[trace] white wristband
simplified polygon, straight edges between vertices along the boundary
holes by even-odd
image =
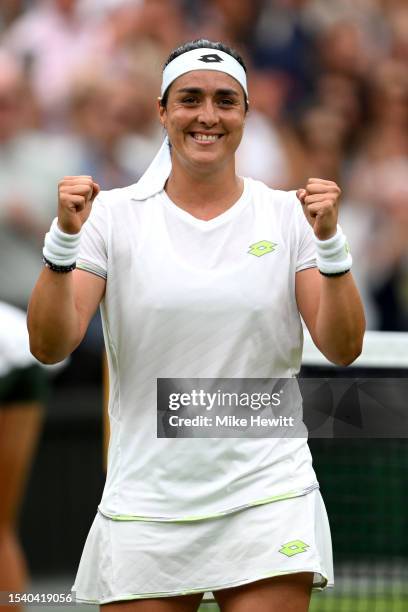
[[[320,240],[315,237],[315,241],[317,252],[317,264],[319,271],[324,274],[333,275],[340,274],[350,270],[352,263],[352,259],[346,237],[343,233],[341,227],[337,224],[337,231],[335,235],[326,240]]]
[[[49,232],[46,233],[43,251],[43,256],[54,265],[61,266],[69,266],[75,263],[79,252],[80,241],[82,230],[75,234],[69,234],[62,231],[58,226],[58,220],[56,217],[52,223]]]

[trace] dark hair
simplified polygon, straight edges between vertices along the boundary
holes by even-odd
[[[244,61],[237,51],[221,42],[215,42],[205,39],[197,39],[183,44],[171,52],[164,64],[163,69],[172,61],[179,56],[194,49],[207,48],[221,51],[230,55],[242,66],[245,72],[248,72]],[[160,106],[166,107],[168,99],[169,86],[164,93],[160,101]],[[248,103],[246,95],[245,98],[245,110],[248,111]]]

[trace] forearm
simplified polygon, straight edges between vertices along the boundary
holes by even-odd
[[[73,273],[56,273],[45,267],[41,273],[31,297],[28,313],[28,326],[30,341],[30,349],[33,355],[40,361],[44,363],[55,363],[61,361],[75,349],[81,339],[80,318],[75,303],[75,298],[73,278]]]
[[[105,292],[105,279],[74,268],[79,252],[82,228],[90,214],[93,200],[100,191],[99,185],[93,181],[91,176],[65,176],[58,184],[58,221],[54,220],[45,238],[43,253],[47,266],[43,269],[32,293],[28,313],[28,326],[31,353],[42,363],[55,363],[63,360],[77,347],[85,333],[91,319]]]
[[[335,277],[321,276],[321,289],[318,310],[316,318],[315,331],[316,336],[315,341],[322,352],[329,360],[339,365],[347,366],[356,359],[361,352],[365,327],[365,320],[363,306],[351,273]]]

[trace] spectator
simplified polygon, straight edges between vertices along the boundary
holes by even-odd
[[[35,279],[41,267],[41,253],[44,234],[55,211],[55,182],[60,179],[61,175],[74,170],[75,157],[71,142],[64,137],[47,135],[38,130],[32,122],[33,110],[30,105],[31,97],[27,93],[27,85],[20,67],[16,61],[4,54],[0,58],[0,259],[2,263],[0,267],[0,299],[4,300],[25,308]]]
[[[237,165],[238,173],[251,176],[275,188],[290,189],[295,187],[306,178],[300,168],[304,163],[299,143],[291,126],[286,120],[285,105],[288,88],[288,80],[277,74],[269,72],[256,71],[251,79],[250,100],[250,111],[247,116],[246,127],[243,138],[237,152]]]
[[[73,76],[79,68],[87,55],[93,53],[98,46],[99,40],[95,23],[90,20],[80,19],[78,11],[78,0],[41,0],[16,19],[4,36],[3,43],[6,48],[23,62],[30,77],[34,91],[42,107],[44,123],[55,128],[61,129],[65,110],[65,104]]]

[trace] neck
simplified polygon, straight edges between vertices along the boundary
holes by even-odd
[[[225,211],[237,201],[243,192],[243,180],[235,174],[235,164],[229,165],[224,168],[206,173],[183,167],[181,168],[173,156],[171,173],[165,187],[166,192],[172,201],[195,216],[204,219],[210,219]]]

